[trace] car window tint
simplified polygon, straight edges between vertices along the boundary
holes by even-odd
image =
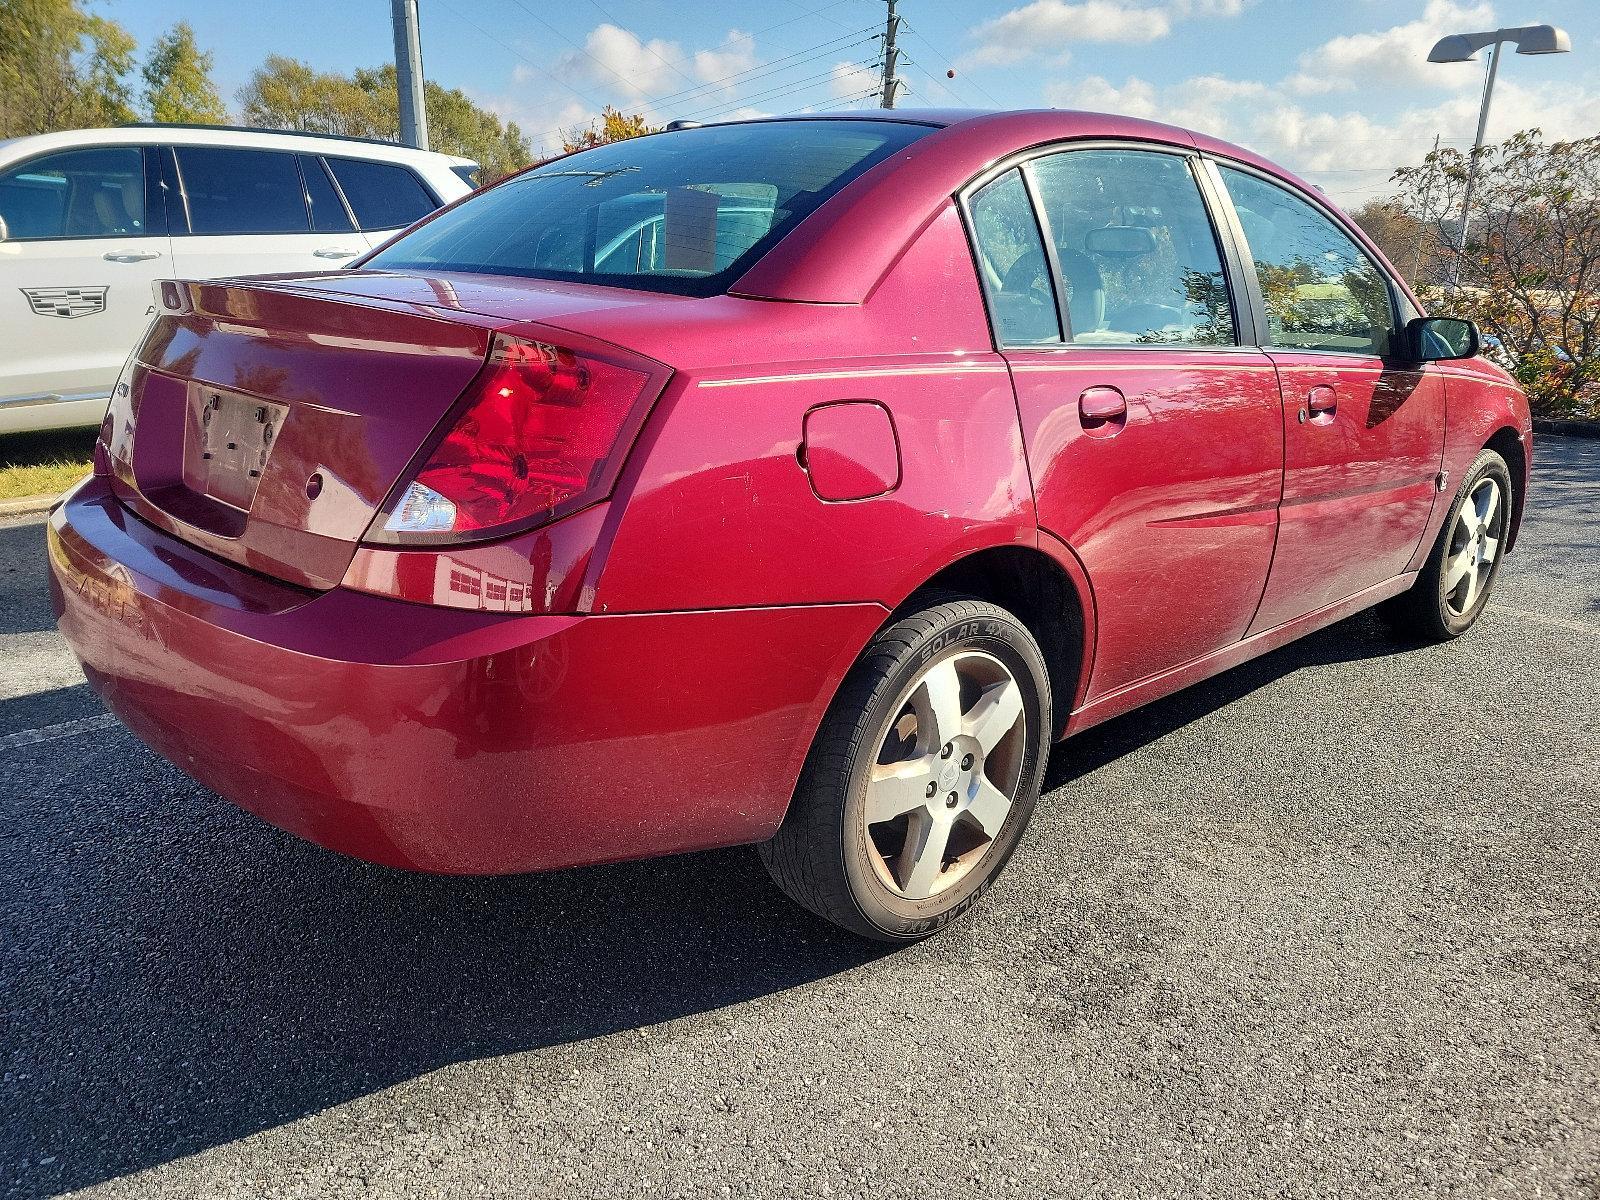
[[[304,232],[309,230],[307,207],[294,154],[220,147],[178,146],[175,151],[187,201],[192,234],[242,234]]]
[[[1245,172],[1223,166],[1221,172],[1248,242],[1267,312],[1270,344],[1281,347],[1380,355],[1387,353],[1395,322],[1390,293],[1382,270],[1359,246],[1317,207],[1280,187]]]
[[[1029,164],[1053,240],[1068,300],[1071,343],[1087,345],[1214,345],[1235,343],[1234,315],[1216,237],[1188,161],[1177,155],[1131,150],[1062,151]]]
[[[695,128],[631,139],[563,157],[474,195],[385,248],[365,264],[376,269],[454,270],[572,280],[704,295],[719,292],[836,191],[876,163],[929,131],[925,127],[895,122],[851,119],[753,122]]]
[[[328,162],[363,230],[390,230],[407,227],[439,206],[411,171],[402,166],[350,159],[329,158]]]
[[[143,156],[138,146],[87,148],[38,157],[0,174],[0,218],[5,226],[0,236],[12,240],[86,237],[137,236],[146,234]]]
[[[299,160],[311,212],[312,228],[319,231],[352,231],[354,226],[337,193],[323,163],[317,157],[302,155]]]
[[[1019,171],[1012,170],[987,184],[972,197],[968,205],[977,250],[979,272],[1000,342],[1013,345],[1061,341],[1060,325],[1044,247],[1034,211]]]

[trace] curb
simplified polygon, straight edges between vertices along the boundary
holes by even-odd
[[[1533,423],[1534,432],[1542,434],[1594,439],[1600,439],[1600,422],[1561,420],[1535,419]]]
[[[60,498],[60,494],[44,494],[4,500],[0,500],[0,517],[7,517],[23,515],[29,515],[46,511]]]

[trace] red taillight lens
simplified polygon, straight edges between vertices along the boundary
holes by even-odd
[[[452,541],[497,535],[551,520],[600,499],[610,488],[620,458],[637,427],[652,380],[651,373],[546,343],[496,336],[486,363],[464,395],[456,422],[407,485],[391,501],[377,530],[379,540],[398,542]]]

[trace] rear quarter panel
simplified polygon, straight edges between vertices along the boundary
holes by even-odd
[[[891,608],[946,563],[989,545],[1036,544],[1032,495],[1009,373],[992,347],[971,256],[953,203],[942,205],[863,305],[792,304],[728,298],[729,325],[708,321],[677,335],[675,361],[682,363],[632,456],[594,583],[594,612],[873,601]],[[875,400],[892,414],[902,465],[900,485],[884,497],[834,503],[819,500],[797,455],[808,410],[845,400]],[[625,313],[619,329],[608,324],[610,335],[626,345],[649,345],[667,331],[629,327]]]

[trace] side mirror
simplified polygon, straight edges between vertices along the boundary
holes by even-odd
[[[1444,317],[1421,317],[1410,320],[1405,329],[1408,359],[1413,362],[1427,362],[1470,358],[1480,353],[1482,340],[1476,325],[1469,320]]]

